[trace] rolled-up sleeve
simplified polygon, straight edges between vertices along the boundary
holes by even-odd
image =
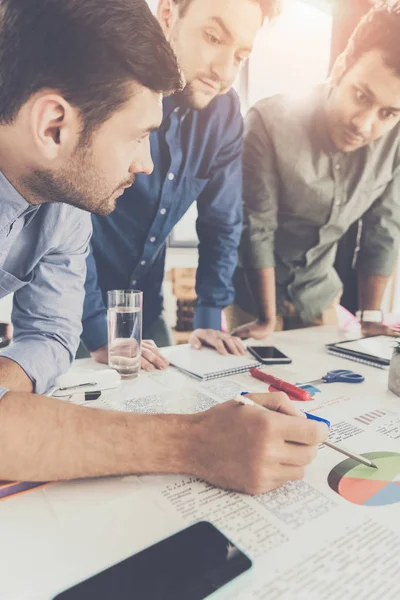
[[[256,107],[250,110],[245,122],[245,134],[243,164],[243,198],[244,222],[240,252],[240,260],[243,267],[255,269],[273,267],[275,266],[274,252],[274,242],[278,221],[278,202],[279,180],[274,149],[267,131],[267,126],[260,111]]]
[[[19,364],[32,381],[35,393],[43,393],[53,384],[56,377],[67,371],[75,355],[80,339],[85,277],[86,273],[86,259],[91,232],[90,216],[82,211],[77,211],[74,217],[70,216],[64,240],[44,255],[34,268],[31,281],[14,294],[12,321],[14,329],[13,343],[2,352],[0,356],[8,358]]]
[[[400,174],[398,171],[381,196],[364,215],[362,221],[362,234],[359,253],[357,261],[357,269],[363,273],[387,276],[391,275],[398,257],[400,236]]]

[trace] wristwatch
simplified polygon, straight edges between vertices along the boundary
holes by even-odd
[[[357,318],[359,322],[376,323],[382,323],[383,321],[383,314],[382,310],[362,310],[356,312],[356,318]]]

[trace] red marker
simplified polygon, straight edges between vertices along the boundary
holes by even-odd
[[[308,401],[313,400],[309,392],[303,389],[261,371],[256,368],[250,369],[250,374],[254,377],[260,380],[273,386],[273,387],[290,395],[297,400],[304,401]]]

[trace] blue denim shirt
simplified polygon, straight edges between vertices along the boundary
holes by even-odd
[[[14,292],[12,319],[14,330],[13,344],[1,351],[0,356],[8,358],[19,364],[33,382],[35,392],[42,393],[50,387],[58,375],[67,371],[74,356],[79,342],[86,270],[86,258],[91,230],[90,215],[71,206],[56,203],[31,206],[0,172],[0,299]],[[3,387],[0,396],[4,393]]]
[[[216,99],[203,111],[181,110],[174,96],[164,99],[164,118],[160,130],[151,136],[151,150],[154,163],[154,171],[151,176],[138,175],[135,183],[118,201],[116,210],[108,217],[93,216],[92,252],[89,257],[83,320],[83,341],[89,350],[94,350],[107,343],[106,309],[107,291],[113,289],[141,289],[144,293],[143,329],[145,333],[163,309],[162,289],[167,236],[193,202],[197,202],[198,214],[199,259],[196,288],[198,299],[195,315],[195,327],[221,328],[221,310],[233,301],[232,279],[236,264],[242,224],[242,170],[241,163],[243,126],[238,98],[234,90]]]

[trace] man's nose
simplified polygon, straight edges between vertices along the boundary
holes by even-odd
[[[154,164],[151,156],[150,145],[149,139],[145,142],[143,142],[141,152],[139,156],[135,157],[130,166],[130,172],[134,174],[138,174],[139,173],[147,175],[151,175],[154,169]]]
[[[358,135],[363,136],[366,140],[370,137],[372,132],[375,120],[375,114],[373,110],[368,110],[357,113],[353,118],[352,123],[355,131]]]
[[[238,71],[238,67],[235,60],[235,53],[230,49],[228,48],[221,51],[213,62],[212,68],[214,73],[216,74],[224,87],[234,81]]]

